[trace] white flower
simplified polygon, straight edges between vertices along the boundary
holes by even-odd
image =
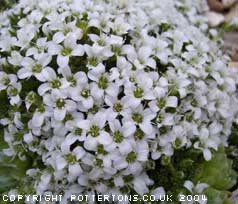
[[[65,117],[67,113],[68,112],[72,112],[76,110],[76,106],[77,107],[75,102],[71,100],[66,99],[66,96],[59,92],[60,91],[55,91],[51,94],[45,94],[43,100],[46,105],[54,108],[54,118],[57,120],[62,121]]]
[[[34,140],[33,136],[31,132],[28,133],[24,135],[24,140],[26,143],[30,143]]]
[[[36,59],[39,59],[40,57],[40,55],[45,54],[45,52],[47,49],[48,41],[47,43],[47,38],[39,38],[38,40],[37,38],[36,45],[33,47],[28,48],[26,52],[26,56],[29,56],[27,57],[34,55],[32,56]]]
[[[195,185],[191,181],[187,180],[186,182],[185,180],[184,186],[190,193],[198,195],[196,194],[201,194],[199,195],[200,197],[199,201],[196,201],[200,204],[205,204],[208,202],[205,200],[208,200],[201,197],[205,195],[201,195],[204,190],[205,189],[209,187],[209,185],[205,183],[199,183]],[[187,203],[191,204],[195,202],[193,201],[186,201],[181,203]]]
[[[29,46],[30,43],[33,38],[34,38],[35,32],[37,28],[33,26],[29,25],[17,31],[17,39],[18,39],[16,43],[15,41],[15,45],[21,48],[22,49],[23,49]]]
[[[151,192],[152,193],[150,194],[155,196],[156,197],[154,198],[159,200],[162,196],[166,195],[165,191],[163,187],[159,187],[155,189]]]
[[[142,166],[148,159],[149,149],[148,145],[146,141],[142,141],[138,142],[138,144],[132,139],[130,140],[125,140],[119,148],[120,154],[119,154],[113,158],[115,168],[119,170],[124,170],[125,168],[124,173],[128,175],[129,174],[138,175],[143,170]]]
[[[151,120],[155,118],[156,115],[149,110],[151,109],[145,109],[145,111],[141,105],[136,108],[131,110],[132,109],[128,109],[128,111],[123,114],[124,118],[123,119],[123,128],[127,129],[126,136],[128,136],[136,132],[136,125],[138,125],[142,131],[146,134],[150,134],[153,132],[153,128]]]
[[[94,100],[91,94],[91,90],[89,86],[88,79],[87,75],[83,72],[79,72],[74,75],[74,76],[77,80],[78,78],[78,85],[75,87],[71,89],[71,91],[70,95],[73,100],[77,101],[87,110],[93,107],[94,101]]]
[[[227,146],[232,124],[237,121],[238,116],[236,84],[226,66],[228,59],[222,56],[221,50],[217,44],[218,36],[214,31],[209,31],[206,18],[200,14],[207,10],[205,1],[146,0],[134,1],[116,0],[112,1],[66,0],[46,1],[21,0],[10,9],[0,13],[0,89],[1,107],[0,122],[3,127],[4,139],[8,146],[2,151],[5,155],[26,161],[28,151],[36,153],[38,161],[28,172],[29,187],[37,193],[54,195],[63,193],[63,204],[72,194],[96,195],[100,194],[119,195],[134,192],[140,195],[151,193],[158,197],[165,194],[163,187],[149,179],[148,170],[153,174],[156,170],[152,167],[162,156],[169,157],[173,160],[177,149],[200,149],[206,161],[211,159],[213,150],[217,150],[220,145]],[[194,185],[186,181],[185,186],[191,194],[200,193],[207,186],[200,184]],[[37,167],[38,163],[44,164],[44,169]],[[24,183],[26,178],[22,176]]]
[[[13,105],[17,105],[18,103],[18,106],[21,102],[21,99],[19,95],[20,92],[22,88],[22,86],[20,82],[16,82],[14,83],[9,86],[8,85],[7,92],[10,99],[10,104]]]
[[[176,108],[178,104],[178,98],[174,96],[167,96],[159,98],[156,100],[152,100],[149,104],[150,108],[153,112],[157,112],[162,109],[171,108]]]
[[[46,68],[42,70],[42,75],[45,79],[46,82],[42,84],[38,87],[38,94],[41,96],[48,92],[52,91],[53,90],[58,90],[62,88],[67,88],[68,84],[65,80],[60,79],[56,74],[56,73],[53,68],[47,67]]]
[[[6,74],[6,73],[1,71],[0,74],[0,91],[7,89],[7,87],[11,85],[16,83],[17,81],[17,76],[13,74]]]
[[[155,96],[153,88],[153,81],[149,75],[145,73],[138,73],[134,79],[132,79],[132,83],[128,84],[126,87],[125,91],[125,95],[126,95],[124,100],[126,100],[127,105],[132,107],[136,107],[140,104],[142,100],[150,100],[155,99]]]
[[[71,151],[70,149],[71,145],[77,141],[77,138],[70,135],[68,135],[65,140],[61,145],[61,150],[64,155],[66,155],[66,161],[69,163],[68,168],[69,174],[67,179],[71,182],[76,179],[84,172],[78,162],[79,160],[83,158],[86,153],[84,149],[81,147],[77,147],[75,148]],[[58,166],[58,168],[59,170],[65,167],[66,166],[66,162],[65,165]],[[62,160],[64,159],[62,158],[61,158]]]
[[[50,184],[50,179],[51,181],[52,176],[46,172],[43,174],[42,174],[40,182],[39,182],[37,187],[38,191],[37,193],[40,194],[47,190]]]
[[[31,76],[35,76],[38,80],[42,82],[45,81],[45,78],[42,72],[45,67],[49,64],[51,60],[51,56],[50,56],[46,54],[45,55],[41,55],[39,59],[36,59],[36,61],[29,57],[27,57],[23,58],[21,65],[22,67],[18,72],[17,74],[20,80],[21,79],[30,78]]]
[[[102,67],[102,61],[107,59],[113,55],[112,51],[111,51],[110,47],[106,47],[99,45],[96,43],[95,43],[91,46],[90,46],[86,44],[84,46],[85,51],[88,57],[88,61],[87,66],[89,69],[92,69],[96,71],[100,72]]]
[[[64,24],[64,22],[62,23],[62,27],[60,31],[56,32],[53,36],[53,41],[58,44],[62,42],[66,39],[73,36],[78,40],[79,40],[83,37],[83,33],[81,29],[76,26],[76,21],[74,21]]]
[[[172,56],[172,52],[168,47],[169,45],[168,40],[167,42],[165,38],[164,40],[159,38],[155,40],[154,40],[150,43],[154,52],[155,52],[155,56],[160,60],[162,64],[166,64],[168,63],[168,59],[171,54]]]
[[[196,142],[194,145],[194,147],[203,151],[203,155],[206,161],[207,160],[211,160],[212,156],[212,154],[209,148],[213,148],[213,149],[217,150],[221,140],[213,138],[213,135],[210,135],[209,130],[207,128],[203,127],[204,128],[201,128],[199,135],[200,141]],[[215,126],[214,128],[216,128]]]
[[[112,24],[111,27],[113,31],[116,31],[114,32],[118,35],[121,35],[127,33],[130,28],[131,30],[131,25],[130,25],[126,22],[124,20],[121,16],[118,16]]]
[[[86,138],[84,143],[84,147],[88,150],[96,150],[97,145],[100,144],[101,144],[106,146],[111,144],[112,142],[112,138],[110,135],[110,134],[103,130],[103,126],[104,127],[106,122],[106,118],[105,113],[98,112],[98,113],[91,117],[86,120],[84,120],[78,121],[78,122],[77,126],[82,129],[87,131],[88,132],[88,136]]]
[[[16,51],[12,51],[11,54],[11,56],[7,59],[9,63],[15,66],[21,66],[23,60],[23,56],[18,52]]]
[[[49,54],[53,55],[57,55],[57,62],[58,66],[63,67],[68,66],[69,62],[69,57],[72,56],[83,56],[84,52],[84,48],[83,45],[77,44],[77,39],[74,35],[70,35],[64,40],[63,45],[63,46],[58,44],[54,42],[53,41],[48,43],[48,50]]]
[[[119,89],[118,85],[112,82],[112,80],[107,74],[103,73],[105,69],[105,68],[101,63],[100,70],[91,70],[88,74],[89,79],[90,79],[95,82],[91,83],[91,95],[92,95],[98,100],[99,100],[105,95],[113,96],[114,97],[118,95]],[[94,69],[96,69],[100,66],[96,66],[98,67]]]
[[[10,51],[12,46],[16,44],[17,39],[15,37],[9,36],[5,36],[4,38],[0,38],[1,39],[0,41],[0,45],[1,51]]]
[[[109,13],[95,13],[94,17],[93,15],[89,22],[89,26],[93,26],[97,28],[101,29],[105,32],[109,32],[109,31],[112,26],[112,24],[110,20],[111,16]]]
[[[148,186],[154,183],[149,179],[147,175],[143,174],[135,178],[133,182],[134,184],[135,191],[140,195],[143,195],[149,192]]]
[[[43,124],[46,118],[46,117],[50,117],[51,116],[50,114],[50,110],[49,108],[44,106],[39,106],[41,107],[37,108],[33,115],[32,120],[32,122],[31,120],[33,126],[37,128],[41,127]]]
[[[154,59],[151,56],[153,53],[150,47],[144,47],[146,46],[139,48],[139,50],[138,51],[134,50],[136,49],[130,45],[126,45],[122,47],[124,53],[126,54],[129,61],[133,63],[135,67],[139,69],[143,69],[143,68],[147,67],[147,66],[152,68],[155,69],[156,65],[156,63]]]

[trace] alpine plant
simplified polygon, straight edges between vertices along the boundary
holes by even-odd
[[[238,105],[235,82],[227,67],[227,58],[223,56],[217,41],[217,31],[209,29],[206,18],[199,14],[207,9],[206,1],[154,0],[93,0],[22,0],[10,9],[0,14],[0,76],[1,110],[0,121],[6,145],[2,152],[8,157],[26,162],[31,154],[35,156],[22,179],[27,181],[26,191],[39,194],[50,193],[55,194],[63,193],[65,201],[73,193],[90,194],[114,194],[135,193],[140,195],[149,194],[163,194],[168,190],[160,183],[155,182],[151,172],[160,172],[160,167],[170,165],[177,151],[190,150],[200,152],[204,160],[211,160],[214,152],[221,146],[226,146],[232,123],[237,121]],[[193,184],[184,178],[183,185],[190,190]],[[163,174],[157,180],[164,179]]]

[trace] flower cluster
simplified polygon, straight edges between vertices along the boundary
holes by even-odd
[[[212,150],[217,150],[220,145],[227,145],[227,139],[230,133],[231,126],[237,115],[238,101],[235,94],[236,86],[226,67],[226,60],[222,58],[218,47],[209,37],[214,37],[217,33],[208,30],[206,19],[197,13],[207,8],[205,2],[162,0],[135,0],[131,1],[117,0],[110,1],[104,0],[53,0],[21,0],[16,6],[0,15],[0,70],[0,91],[7,98],[5,115],[1,115],[1,123],[4,127],[4,138],[9,147],[3,151],[8,156],[26,159],[25,152],[29,151],[37,154],[41,161],[41,166],[27,170],[28,176],[32,177],[35,191],[39,194],[47,192],[64,192],[66,200],[70,193],[107,193],[118,194],[133,191],[141,195],[158,191],[146,171],[153,168],[153,164],[161,158],[171,158],[175,150],[183,148],[194,148],[202,151],[205,159],[209,161],[212,157]]]

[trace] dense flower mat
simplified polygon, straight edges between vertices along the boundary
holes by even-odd
[[[207,20],[202,14],[207,8],[206,1],[174,0],[134,0],[130,1],[116,0],[111,1],[103,0],[22,0],[9,10],[0,14],[0,121],[1,127],[0,191],[15,194],[63,194],[64,201],[74,193],[93,195],[98,194],[135,194],[172,195],[176,198],[181,194],[206,194],[209,204],[227,204],[232,202],[229,191],[235,190],[237,186],[237,156],[236,152],[237,138],[235,133],[229,138],[233,124],[237,123],[238,103],[235,81],[227,68],[228,58],[223,55],[219,47],[219,37],[216,30],[210,30],[207,24]],[[180,202],[176,199],[174,203]]]

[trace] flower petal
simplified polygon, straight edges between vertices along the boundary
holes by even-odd
[[[59,121],[61,121],[65,118],[66,112],[67,111],[63,108],[64,109],[55,108],[54,111],[54,118]]]
[[[77,45],[74,49],[71,54],[73,56],[83,56],[84,54],[84,47],[81,45]]]
[[[23,68],[19,70],[17,74],[17,75],[19,78],[20,79],[24,79],[30,77],[32,74],[29,69],[25,68]]]
[[[101,144],[105,145],[105,146],[109,145],[113,142],[112,138],[107,132],[103,131],[102,131],[98,138],[98,142]]]
[[[211,151],[210,150],[206,148],[206,149],[203,150],[203,155],[206,161],[207,161],[211,160],[212,156]]]
[[[35,127],[41,127],[44,121],[44,114],[43,114],[39,112],[35,112],[32,119],[32,122]]]
[[[68,66],[69,60],[69,56],[65,56],[59,55],[58,54],[57,61],[58,66],[63,67],[64,67]]]
[[[85,149],[90,150],[96,150],[97,145],[98,143],[96,139],[90,136],[88,136],[85,140],[84,145]]]
[[[53,37],[53,41],[58,44],[62,42],[65,38],[64,34],[62,32],[58,32],[56,33],[55,33]]]

